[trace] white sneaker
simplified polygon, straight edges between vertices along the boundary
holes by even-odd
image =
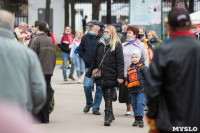
[[[81,83],[81,79],[78,79],[78,83]]]
[[[126,111],[125,116],[131,115],[131,112],[127,112]]]

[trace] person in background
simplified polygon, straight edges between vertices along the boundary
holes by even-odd
[[[120,18],[118,18],[118,21],[116,25],[117,25],[117,32],[121,33],[122,31],[122,23]]]
[[[89,29],[89,27],[88,23],[86,23],[84,35],[88,33]]]
[[[121,41],[123,44],[126,40],[127,30],[127,27],[129,26],[125,25],[124,24],[123,29]]]
[[[1,63],[0,76],[0,102],[10,103],[15,105],[27,111],[31,114],[37,114],[41,110],[45,103],[46,99],[46,87],[45,82],[40,63],[36,54],[31,50],[23,46],[18,42],[15,41],[13,31],[14,27],[14,19],[13,15],[9,12],[4,10],[0,10],[0,52],[1,54],[0,59]],[[4,122],[1,118],[1,122]],[[1,110],[2,112],[2,107]]]
[[[121,41],[122,35],[122,34],[118,32],[117,31],[117,24],[113,23],[112,26],[114,26],[116,30],[117,34]]]
[[[27,27],[29,25],[25,24],[27,23],[21,22],[19,26],[21,27],[18,28],[17,26],[14,30],[14,31],[16,34],[19,42],[24,45],[25,39],[26,38],[32,35],[30,34],[32,33],[26,33]]]
[[[83,38],[83,34],[82,30],[77,30],[76,33],[76,35],[73,42],[72,47],[70,54],[71,61],[72,60],[76,61],[75,62],[75,64],[77,72],[78,82],[81,83],[81,76],[83,75],[85,67],[83,59],[78,55],[78,48],[81,42],[82,36]]]
[[[171,41],[167,45],[163,45],[158,48],[155,53],[148,72],[147,77],[147,81],[145,87],[145,92],[147,100],[147,104],[148,108],[147,117],[148,122],[150,125],[150,132],[155,132],[165,133],[178,132],[176,127],[184,127],[178,131],[189,132],[189,128],[190,129],[195,132],[199,132],[200,126],[200,88],[200,59],[200,49],[199,40],[195,39],[194,34],[190,32],[191,26],[191,22],[190,18],[189,13],[186,8],[179,7],[175,7],[168,13],[168,18],[167,29],[168,29]]]
[[[58,47],[60,47],[62,52],[61,54],[63,63],[62,68],[64,81],[68,81],[67,77],[67,73],[66,69],[68,60],[70,60],[70,50],[71,50],[74,38],[74,37],[71,32],[71,28],[72,27],[68,26],[65,28],[65,32],[64,32],[59,44],[58,43]],[[70,79],[75,80],[74,76],[73,78],[74,68],[74,62],[72,59],[71,63],[71,67],[70,72],[68,79],[69,77]]]
[[[146,49],[147,49],[149,61],[149,65],[151,63],[152,57],[153,56],[152,52],[149,47],[147,43],[146,34],[145,28],[141,26],[138,27],[139,29],[138,39],[144,44],[145,44]]]
[[[194,33],[197,39],[200,40],[200,32],[197,32],[196,26],[194,25],[192,25],[191,32]]]
[[[46,32],[47,36],[51,38],[54,43],[54,49],[56,53],[55,39],[53,33],[50,32],[49,26],[46,22],[46,29],[45,34]]]
[[[84,15],[86,16],[82,19],[82,23],[84,34],[86,30],[86,23],[87,25],[86,19],[87,21],[87,15]]]
[[[103,33],[105,28],[105,24],[102,22],[100,22],[100,29],[99,31],[102,35]]]
[[[125,25],[128,25],[129,24],[128,19],[125,19]]]
[[[153,55],[154,51],[164,42],[162,40],[158,40],[158,38],[156,32],[154,30],[150,30],[147,35],[148,39],[147,43],[150,50],[150,54],[151,60],[153,57]]]
[[[95,78],[95,81],[96,85],[101,86],[105,103],[105,114],[104,125],[106,126],[110,126],[110,124],[115,118],[113,112],[112,104],[112,100],[114,89],[114,87],[118,86],[118,82],[119,84],[123,83],[123,79],[124,75],[123,70],[124,66],[123,51],[121,43],[114,26],[109,25],[105,28],[104,32],[104,36],[101,38],[95,51],[92,64],[86,74],[87,78],[88,81],[92,76],[93,70],[97,68],[101,68],[101,74],[102,74],[100,78]]]
[[[88,70],[92,63],[92,60],[99,41],[102,36],[103,35],[99,32],[100,26],[100,22],[96,20],[93,20],[88,23],[88,24],[90,28],[88,34],[84,35],[82,39],[81,38],[81,43],[78,48],[78,53],[80,57],[84,60],[85,66],[85,72],[86,74]],[[88,81],[86,76],[85,76],[83,84],[84,86],[84,91],[86,99],[86,105],[83,110],[83,112],[88,113],[91,107],[94,115],[98,115],[102,114],[99,112],[102,98],[102,91],[100,86],[96,85],[96,89],[94,101],[92,95],[92,90],[94,82],[94,79],[90,77]]]
[[[37,119],[42,123],[49,123],[49,113],[51,96],[53,92],[52,93],[51,82],[51,77],[53,76],[53,72],[56,64],[56,57],[54,49],[54,43],[51,38],[48,37],[45,32],[46,30],[46,23],[42,21],[35,21],[34,27],[33,30],[36,34],[32,39],[30,43],[30,48],[37,54],[41,64],[44,76],[46,81],[46,85],[47,97],[45,106],[42,109],[37,115]]]

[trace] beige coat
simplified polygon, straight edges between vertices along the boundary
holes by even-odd
[[[14,29],[14,31],[16,34],[20,43],[23,44],[24,44],[24,40],[23,42],[24,38],[25,38],[29,35],[27,34],[21,34],[20,29],[18,27]]]

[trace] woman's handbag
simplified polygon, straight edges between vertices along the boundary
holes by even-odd
[[[100,78],[101,76],[101,68],[100,70],[101,65],[103,62],[105,56],[110,48],[109,48],[104,55],[100,63],[99,67],[93,70],[92,75],[93,78]]]

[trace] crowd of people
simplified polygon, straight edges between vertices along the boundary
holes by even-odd
[[[173,127],[179,126],[196,127],[200,128],[199,114],[200,110],[199,101],[199,85],[199,71],[200,45],[199,40],[194,38],[198,36],[190,31],[192,26],[188,12],[185,8],[175,7],[169,12],[167,24],[170,40],[163,44],[163,41],[158,39],[157,33],[153,30],[146,32],[145,28],[141,26],[137,27],[129,24],[127,20],[123,27],[120,18],[116,24],[109,25],[105,25],[97,20],[93,20],[86,23],[87,15],[83,20],[84,25],[83,30],[78,29],[73,36],[71,26],[66,26],[65,30],[58,44],[62,52],[61,54],[63,63],[62,66],[63,77],[64,81],[68,81],[68,78],[74,80],[74,69],[76,68],[78,83],[82,83],[81,78],[85,72],[83,86],[86,100],[86,104],[83,110],[85,113],[89,112],[91,107],[94,115],[101,115],[100,107],[103,96],[105,103],[105,110],[104,125],[109,127],[115,118],[114,113],[115,110],[112,105],[116,88],[119,88],[119,103],[125,103],[127,109],[124,115],[129,116],[133,111],[134,119],[132,126],[144,127],[145,106],[147,103],[147,119],[150,126],[150,132],[168,132],[172,131]],[[48,123],[50,106],[54,91],[51,86],[51,80],[56,62],[56,57],[55,40],[52,33],[49,30],[48,24],[42,21],[36,21],[32,27],[23,22],[13,30],[14,22],[12,15],[9,12],[1,10],[0,20],[1,53],[1,62],[4,66],[0,73],[5,76],[1,80],[1,85],[5,88],[1,88],[0,98],[13,102],[18,104],[34,115],[36,119],[43,123]],[[71,64],[69,76],[67,76],[67,66],[68,60]],[[95,83],[96,88],[94,100],[92,94]],[[15,38],[19,42],[14,41],[13,31],[14,31]],[[13,87],[15,91],[10,91]],[[20,43],[24,45],[16,45]],[[13,65],[16,69],[12,69]]]

